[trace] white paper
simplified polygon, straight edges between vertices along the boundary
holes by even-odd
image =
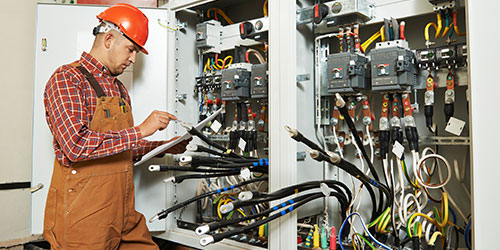
[[[403,155],[404,151],[404,146],[402,145],[397,141],[396,140],[393,146],[392,151],[398,158],[399,159],[401,159]]]
[[[243,152],[245,149],[246,145],[246,141],[244,139],[240,138],[238,145],[238,146]]]
[[[462,131],[465,126],[465,121],[460,120],[453,117],[451,117],[446,126],[445,131],[446,131],[453,134],[459,137]]]
[[[221,123],[216,120],[215,119],[212,123],[211,128],[215,133],[218,133],[221,127],[222,127]]]
[[[162,145],[152,150],[142,157],[142,159],[134,164],[134,166],[137,166],[141,164],[159,154],[172,147],[180,142],[190,138],[193,136],[186,131],[186,133],[181,136],[177,139],[171,142]],[[222,109],[219,109],[210,116],[194,126],[195,128],[199,130],[203,128],[208,122],[212,120],[220,113]]]

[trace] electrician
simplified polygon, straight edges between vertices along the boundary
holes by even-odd
[[[118,4],[108,8],[97,16],[100,23],[94,30],[95,40],[89,53],[84,52],[79,60],[73,63],[59,67],[50,78],[45,88],[44,99],[47,123],[54,137],[53,143],[56,155],[51,183],[46,204],[43,235],[54,249],[158,249],[157,245],[153,242],[145,222],[145,217],[134,209],[133,159],[140,159],[145,153],[166,142],[162,141],[149,141],[142,139],[168,126],[170,120],[176,120],[175,116],[166,112],[154,111],[138,126],[134,127],[129,96],[125,87],[117,78],[130,64],[135,63],[137,53],[149,54],[144,47],[148,36],[148,19],[138,8],[127,4]],[[188,142],[186,140],[169,149],[167,153],[183,153]]]

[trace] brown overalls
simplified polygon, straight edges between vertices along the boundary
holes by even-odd
[[[134,201],[134,193],[132,149],[112,156],[86,161],[74,163],[69,167],[62,166],[56,159],[54,163],[54,170],[46,204],[43,235],[53,249],[159,249],[152,240],[143,215],[135,210]],[[123,92],[119,84],[121,97],[108,97],[93,76],[84,68],[78,64],[72,63],[85,76],[98,96],[96,109],[90,126],[90,130],[101,132],[112,130],[118,130],[133,127],[133,120],[130,107],[123,97]]]

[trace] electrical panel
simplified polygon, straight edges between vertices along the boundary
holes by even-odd
[[[414,52],[406,48],[391,44],[390,46],[381,46],[378,48],[374,49],[370,52],[371,62],[372,86],[372,90],[377,91],[399,90],[403,90],[410,86],[416,85],[416,60]]]
[[[369,79],[368,58],[360,54],[347,52],[328,55],[328,93],[335,93],[353,92],[365,89],[369,87]]]
[[[268,94],[268,73],[267,64],[258,64],[256,65],[252,65],[251,74],[251,97],[254,98],[267,98]]]
[[[468,146],[471,141],[466,130],[468,118],[465,107],[465,87],[467,83],[467,49],[461,19],[464,11],[449,1],[422,1],[428,5],[425,13],[416,12],[409,16],[400,16],[401,9],[390,10],[398,3],[373,3],[366,0],[340,0],[317,3],[298,1],[297,19],[293,26],[297,28],[297,57],[296,82],[290,83],[290,88],[297,88],[297,96],[280,98],[295,98],[299,101],[296,109],[298,119],[297,128],[285,125],[285,130],[298,145],[297,162],[297,183],[289,187],[280,187],[273,193],[268,186],[269,174],[272,148],[280,145],[269,143],[270,133],[268,110],[277,94],[268,92],[274,83],[270,81],[268,51],[279,48],[268,46],[269,29],[275,25],[267,15],[267,2],[241,0],[236,3],[229,1],[213,1],[190,7],[187,32],[177,32],[179,52],[176,63],[180,72],[176,79],[180,88],[184,88],[183,82],[192,82],[195,93],[179,106],[184,110],[195,110],[199,122],[212,116],[212,121],[197,131],[189,132],[200,139],[185,153],[177,157],[177,165],[204,173],[187,184],[180,183],[184,178],[193,178],[183,173],[168,174],[177,198],[158,216],[174,222],[177,226],[194,232],[197,242],[190,246],[203,247],[228,239],[242,243],[239,248],[269,247],[268,223],[304,205],[297,214],[297,236],[292,238],[298,249],[335,247],[401,249],[406,247],[405,242],[431,247],[436,242],[415,236],[421,232],[430,234],[464,232],[469,224],[467,198],[462,196],[469,189],[462,178],[460,186],[439,177],[439,171],[448,171],[444,159],[449,162],[465,154],[456,154],[455,145]],[[371,230],[366,230],[357,223],[349,224],[350,219],[358,215]],[[195,206],[180,206],[205,195]],[[451,213],[459,214],[450,227]],[[451,205],[450,197],[457,198],[459,205]],[[446,244],[458,241],[443,238]],[[195,40],[189,38],[196,29]],[[431,219],[422,219],[421,212]],[[434,197],[443,197],[437,203]],[[195,65],[187,70],[185,65]],[[180,19],[187,13],[177,15]],[[409,227],[411,236],[406,231]]]

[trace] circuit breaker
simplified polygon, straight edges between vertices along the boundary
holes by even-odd
[[[417,80],[416,75],[416,61],[415,54],[411,50],[407,49],[407,42],[399,40],[388,43],[379,43],[376,48],[371,51],[371,66],[372,86],[372,90],[379,91],[403,90],[410,86],[414,86]],[[403,44],[401,46],[397,44]]]
[[[360,54],[348,52],[333,54],[328,56],[328,93],[335,94],[333,93],[354,92],[369,87],[368,70],[367,71],[368,58]]]
[[[268,94],[268,83],[267,64],[258,64],[256,65],[252,65],[251,74],[251,97],[254,98],[267,98]]]
[[[237,101],[241,100],[250,96],[250,72],[246,68],[232,68],[226,69],[222,71],[222,77],[221,79],[222,83],[221,90],[221,94],[222,100],[227,101],[232,101],[236,100]]]
[[[196,47],[204,53],[221,53],[221,39],[222,31],[223,27],[219,21],[214,20],[210,20],[196,25]]]

